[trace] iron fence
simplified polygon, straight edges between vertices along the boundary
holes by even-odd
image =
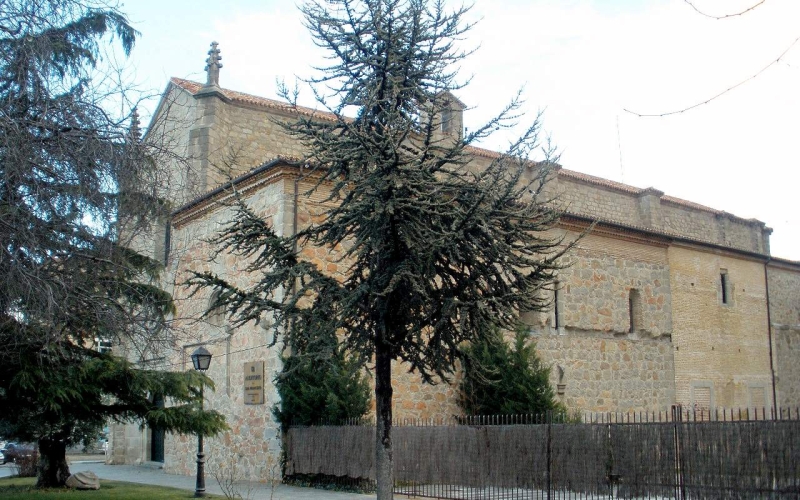
[[[562,414],[461,417],[433,420],[399,420],[393,432],[395,492],[404,495],[465,500],[500,499],[733,499],[767,498],[774,499],[800,499],[800,409],[772,411],[761,409],[694,410],[677,407],[668,412],[567,415]],[[374,479],[374,427],[370,421],[351,421],[346,424],[290,428],[286,436],[286,476],[335,478],[340,483],[370,484]]]

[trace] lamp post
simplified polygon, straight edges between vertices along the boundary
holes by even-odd
[[[205,483],[204,470],[205,458],[203,448],[203,434],[199,431],[198,436],[197,467],[197,471],[195,497],[205,497]],[[201,346],[192,353],[191,357],[193,364],[195,370],[205,371],[209,368],[212,355],[208,350]],[[200,406],[201,412],[203,409],[204,396],[203,386],[201,384]]]

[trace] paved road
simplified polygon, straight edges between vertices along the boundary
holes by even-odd
[[[73,461],[70,466],[71,472],[92,471],[102,479],[114,480],[145,484],[165,486],[194,491],[195,487],[195,477],[183,476],[167,474],[160,469],[140,466],[120,465],[107,465],[96,462],[79,462]],[[335,492],[311,488],[304,488],[281,485],[277,485],[273,492],[268,485],[258,483],[240,483],[240,491],[244,492],[251,488],[252,493],[251,500],[365,500],[374,497],[369,495],[351,493]],[[206,486],[208,493],[222,495],[222,491],[214,479],[207,477]],[[14,472],[10,465],[0,466],[0,477],[11,476]]]

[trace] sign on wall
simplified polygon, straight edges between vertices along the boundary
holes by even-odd
[[[244,363],[244,405],[257,405],[264,404],[264,361],[257,361],[253,362],[248,362]]]

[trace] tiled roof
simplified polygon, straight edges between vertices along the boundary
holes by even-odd
[[[567,169],[562,168],[559,172],[559,176],[573,179],[596,185],[610,188],[615,190],[637,195],[646,190],[635,187],[625,184],[598,177]]]
[[[288,113],[296,114],[328,120],[332,121],[336,121],[336,117],[331,113],[300,106],[295,107],[285,102],[244,93],[228,89],[220,88],[221,93],[231,101],[278,110]],[[194,95],[201,91],[205,86],[200,83],[175,77],[169,79],[172,83]]]
[[[293,106],[285,102],[222,88],[219,88],[220,92],[231,101],[272,109],[292,114],[298,114],[319,119],[335,121],[336,116],[328,112],[300,106]],[[603,178],[567,169],[561,168],[558,172],[558,176],[591,184],[634,195],[639,195],[652,188],[640,188]],[[691,209],[719,215],[726,214],[733,219],[745,222],[754,223],[763,225],[763,222],[753,219],[746,219],[690,201],[667,195],[661,195],[660,200]],[[194,95],[203,89],[204,85],[200,83],[175,77],[169,80],[174,84]],[[484,158],[495,159],[499,158],[503,155],[496,151],[473,146],[466,146],[465,151]]]

